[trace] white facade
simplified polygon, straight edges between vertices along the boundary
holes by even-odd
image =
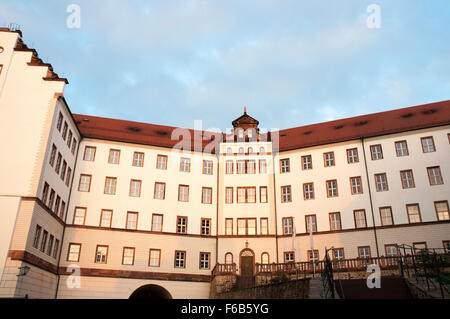
[[[3,215],[0,236],[0,258],[1,266],[0,297],[63,298],[128,298],[142,286],[153,285],[163,288],[172,298],[209,298],[211,273],[217,263],[235,262],[240,273],[240,254],[250,250],[255,263],[282,263],[286,261],[308,261],[312,248],[322,260],[325,248],[341,248],[344,258],[358,258],[367,253],[374,257],[386,255],[386,244],[425,245],[430,248],[446,248],[450,239],[448,204],[450,191],[450,122],[448,101],[440,104],[446,118],[443,123],[368,137],[342,139],[334,142],[280,149],[274,133],[274,141],[259,138],[252,141],[228,140],[219,144],[217,152],[181,151],[146,132],[155,128],[149,124],[136,123],[145,133],[126,133],[118,137],[111,132],[121,130],[114,124],[132,125],[128,122],[72,114],[62,96],[65,82],[53,74],[50,66],[39,61],[34,50],[22,47],[19,33],[1,29],[0,44],[5,49],[0,55],[0,127],[2,155],[0,170],[0,205]],[[236,121],[235,128],[257,127],[258,122],[245,114]],[[316,228],[311,242],[307,229],[306,217],[315,215]],[[381,220],[380,208],[392,211],[392,224]],[[376,177],[384,173],[388,183],[377,190]],[[407,155],[396,152],[396,141],[407,147]],[[409,178],[405,189],[401,179],[402,170]],[[371,146],[376,146],[377,155],[383,158],[373,159]],[[309,167],[303,168],[304,156],[310,156]],[[79,270],[81,275],[79,285],[72,273]],[[351,179],[356,177],[358,183],[356,194]],[[355,159],[349,160],[348,150],[354,150]],[[95,136],[95,127],[107,135]],[[310,184],[309,193],[304,194],[304,186]],[[37,226],[41,227],[38,239],[36,235]],[[18,277],[27,266],[27,274]],[[48,248],[51,235],[53,248]],[[294,229],[296,234],[294,241],[291,233]],[[421,217],[415,215],[417,206]],[[61,158],[58,171],[58,153]],[[44,231],[47,237],[42,245]]]

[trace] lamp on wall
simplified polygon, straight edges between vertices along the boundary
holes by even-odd
[[[18,277],[25,276],[26,276],[29,271],[31,268],[28,266],[25,266],[17,268],[20,270],[18,275],[17,275]]]

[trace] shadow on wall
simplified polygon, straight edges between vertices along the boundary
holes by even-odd
[[[171,295],[167,290],[160,286],[156,285],[144,285],[134,291],[129,298],[130,299],[172,299]]]

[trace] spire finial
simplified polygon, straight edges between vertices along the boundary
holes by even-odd
[[[244,114],[246,114],[246,106],[244,104]]]

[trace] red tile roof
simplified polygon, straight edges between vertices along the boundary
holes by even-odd
[[[439,102],[349,118],[288,129],[279,131],[279,150],[284,151],[313,146],[365,138],[439,126],[450,124],[450,100]],[[75,114],[73,114],[79,129],[84,137],[156,146],[172,148],[180,142],[178,133],[171,139],[173,131],[177,128],[167,126],[136,122]],[[222,134],[203,131],[195,131],[187,128],[184,132],[189,132],[189,147],[196,151],[204,150],[211,141],[211,136],[215,134],[216,138],[211,145],[216,144],[217,138]],[[205,150],[209,153],[214,152],[214,147]],[[222,135],[224,141],[226,136]]]

